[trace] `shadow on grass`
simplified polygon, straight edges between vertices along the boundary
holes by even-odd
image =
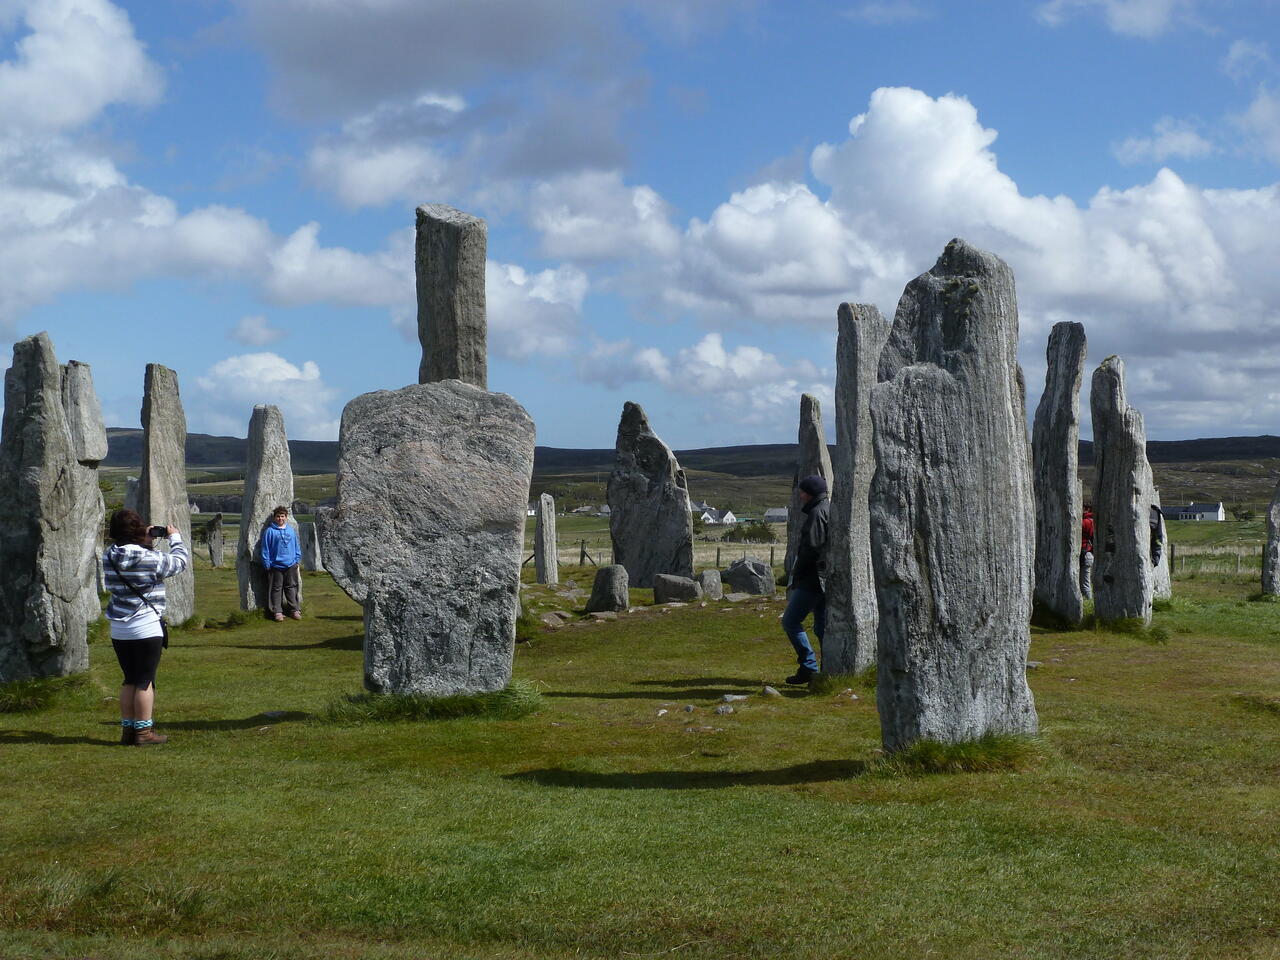
[[[158,719],[156,723],[157,731],[176,730],[202,732],[231,731],[253,729],[267,725],[291,722],[301,722],[313,719],[314,715],[300,711],[272,712],[272,716],[262,713],[240,719],[206,720],[174,720]],[[108,725],[104,720],[103,725]]]
[[[257,643],[221,644],[205,644],[205,646],[232,649],[272,651],[299,651],[321,649],[361,651],[363,647],[364,634],[362,633],[345,637],[331,638],[313,643],[303,644]]]
[[[350,615],[320,615],[314,618],[316,619],[330,621],[363,621],[363,614],[354,614]]]
[[[544,769],[506,775],[504,779],[531,783],[548,787],[591,789],[637,790],[656,789],[678,790],[720,789],[739,786],[779,786],[837,781],[859,777],[868,772],[868,763],[856,760],[817,761],[770,770],[720,771],[655,771],[632,773],[597,773],[557,769]]]
[[[705,677],[701,678],[661,680],[649,680],[633,681],[632,685],[639,686],[697,687],[702,686],[736,686],[761,687],[761,681],[757,679],[746,679],[738,677]]]
[[[634,691],[630,690],[592,691],[544,691],[542,695],[549,698],[590,699],[610,700],[615,699],[641,699],[653,701],[676,701],[698,699],[718,699],[726,693],[741,693],[740,686],[722,686],[716,687]]]
[[[80,736],[76,737],[60,736],[41,731],[17,730],[0,731],[0,745],[15,745],[28,744],[51,745],[90,745],[119,747],[119,738],[106,740]],[[118,731],[119,727],[117,722],[111,725]]]

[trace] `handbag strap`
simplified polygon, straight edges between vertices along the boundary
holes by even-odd
[[[118,578],[124,581],[131,591],[159,617],[163,621],[163,616],[155,607],[147,597],[139,590],[133,582],[124,577],[119,570],[113,556],[108,556],[109,561]]]

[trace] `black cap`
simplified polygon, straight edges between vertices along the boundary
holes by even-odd
[[[811,496],[815,497],[828,492],[828,487],[825,479],[818,475],[811,475],[802,479],[798,484],[798,488]]]

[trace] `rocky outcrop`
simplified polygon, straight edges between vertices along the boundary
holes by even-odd
[[[1262,594],[1271,596],[1280,595],[1280,483],[1278,483],[1267,511],[1267,537],[1262,566]]]
[[[790,574],[793,565],[805,516],[801,508],[800,494],[797,484],[804,478],[814,475],[821,476],[826,482],[830,491],[833,476],[831,459],[827,445],[819,400],[811,394],[803,394],[801,398],[798,434],[798,456],[788,517],[787,546],[783,568]]]
[[[99,595],[101,572],[102,535],[105,507],[98,474],[99,463],[106,457],[108,446],[106,431],[89,364],[71,361],[62,367],[61,396],[70,436],[73,461],[69,466],[76,489],[73,499],[76,513],[63,519],[68,535],[78,537],[78,575],[82,584],[81,602],[86,620],[93,623],[102,615],[102,606]]]
[[[869,498],[873,563],[879,607],[877,697],[884,748],[897,751],[920,739],[954,742],[977,739],[989,733],[1035,733],[1038,721],[1025,676],[1033,586],[1034,512],[1023,378],[1017,362],[1018,319],[1013,274],[1003,260],[953,239],[931,270],[907,284],[899,304],[870,401],[877,466]]]
[[[691,602],[702,599],[702,588],[694,579],[665,574],[659,574],[654,577],[654,602],[659,604],[674,602]]]
[[[666,573],[684,577],[693,576],[691,507],[684,473],[671,450],[651,429],[643,409],[638,404],[627,402],[624,407],[617,434],[615,466],[608,481],[607,498],[611,511],[610,526],[615,562],[626,567],[633,587],[652,587],[654,575]]]
[[[191,543],[191,519],[186,492],[185,450],[186,424],[176,372],[159,364],[147,364],[141,417],[143,428],[143,460],[136,493],[137,509],[146,523],[157,525],[172,525],[178,528],[185,543]],[[195,613],[195,585],[193,568],[189,565],[185,572],[165,580],[166,596],[165,619],[171,624],[182,624]],[[167,549],[167,543],[159,541],[160,549]]]
[[[515,400],[454,379],[361,395],[346,405],[340,427],[337,508],[318,513],[326,565],[336,580],[364,609],[365,684],[372,692],[439,695],[500,690],[509,682],[514,648],[528,494],[535,440],[534,422]]]
[[[822,641],[821,670],[828,674],[862,673],[875,663],[878,614],[871,558],[868,496],[875,465],[869,404],[871,388],[876,384],[879,358],[891,329],[875,306],[844,304],[839,307],[835,396],[836,444],[832,465],[834,476],[830,497],[826,631]]]
[[[255,405],[249,422],[243,502],[236,556],[236,564],[241,609],[247,611],[264,609],[268,606],[266,568],[260,563],[259,544],[263,531],[271,523],[274,508],[291,504],[294,492],[291,459],[282,412],[275,405]],[[288,521],[297,533],[297,521],[291,516]]]
[[[773,595],[776,591],[776,583],[772,569],[768,563],[753,557],[744,557],[733,561],[721,575],[722,582],[730,587],[734,592],[755,595]]]
[[[558,548],[556,530],[556,516],[554,499],[550,494],[542,493],[539,498],[535,511],[534,557],[536,583],[555,585],[559,583],[558,564]]]
[[[695,579],[701,590],[704,598],[710,600],[719,600],[723,598],[723,586],[719,570],[702,570]]]
[[[485,280],[487,232],[486,221],[445,205],[434,204],[418,207],[416,221],[416,273],[418,308],[418,331],[423,353],[419,374],[419,383],[458,379],[484,389],[487,385],[487,333]]]
[[[78,472],[78,450],[63,402],[63,373],[48,335],[43,332],[14,343],[12,364],[5,374],[5,402],[0,444],[0,575],[0,684],[33,677],[70,675],[88,669],[87,615],[84,572],[86,530],[81,527],[89,508],[79,500],[85,494]]]
[[[629,609],[629,577],[626,568],[619,564],[601,567],[596,573],[591,594],[585,609],[587,613],[606,612],[622,612]]]
[[[298,532],[301,555],[301,568],[306,571],[324,571],[323,556],[316,524],[312,522],[298,522]]]
[[[206,523],[206,536],[211,566],[218,568],[222,567],[224,563],[225,539],[222,513],[217,513]]]
[[[1124,362],[1117,356],[1107,357],[1093,374],[1091,388],[1091,410],[1094,439],[1095,473],[1093,496],[1095,519],[1095,556],[1093,586],[1096,617],[1105,622],[1132,619],[1150,623],[1154,588],[1151,513],[1155,488],[1146,454],[1145,429],[1142,414],[1127,404]]]
[[[1082,323],[1060,322],[1053,326],[1047,346],[1047,369],[1044,391],[1034,417],[1033,434],[1034,487],[1036,500],[1035,600],[1052,616],[1073,625],[1083,620],[1084,606],[1080,585],[1081,493],[1078,471],[1079,427],[1080,423],[1079,396],[1088,345]]]

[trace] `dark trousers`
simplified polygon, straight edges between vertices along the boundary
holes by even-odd
[[[826,611],[825,594],[820,590],[793,588],[781,620],[784,631],[793,645],[800,667],[817,672],[818,664],[815,652],[804,629],[803,622],[809,614],[813,613],[813,630],[820,643],[825,635]]]
[[[267,570],[267,611],[272,615],[294,612],[300,610],[299,599],[299,566],[295,565],[289,568],[271,568]]]

